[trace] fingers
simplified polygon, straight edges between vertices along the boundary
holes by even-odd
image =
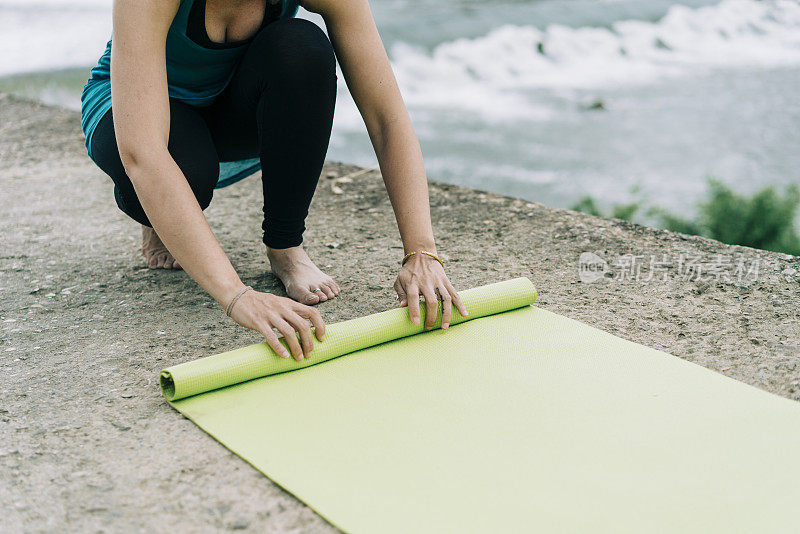
[[[289,358],[290,354],[281,342],[278,337],[272,329],[271,325],[265,323],[260,326],[259,331],[265,338],[267,343],[273,350],[277,354],[283,358]]]
[[[324,341],[325,331],[325,324],[319,311],[315,308],[308,306],[304,306],[297,311],[299,316],[309,320],[310,320],[315,330],[315,336],[320,341]]]
[[[295,330],[285,319],[278,317],[272,321],[273,326],[283,335],[284,339],[288,346],[294,359],[298,361],[302,361],[304,357],[303,350],[295,332]]]
[[[454,304],[463,318],[468,316],[468,312],[465,306],[462,301],[460,296],[454,287],[449,280],[445,280],[445,286],[450,295],[453,304]]]
[[[434,289],[430,287],[425,287],[421,289],[425,299],[426,313],[425,328],[428,330],[432,329],[435,325],[437,317],[438,307],[438,299]]]
[[[442,304],[442,318],[441,325],[442,329],[446,329],[449,327],[451,319],[452,298],[448,290],[444,288],[438,287],[437,290],[441,298]]]
[[[301,304],[291,299],[254,291],[250,291],[243,294],[233,309],[232,318],[241,325],[254,330],[262,334],[270,347],[280,356],[286,358],[293,356],[298,362],[310,357],[314,348],[314,334],[320,342],[324,339],[326,327],[319,311],[312,307]],[[314,325],[315,333],[311,333],[311,325]],[[278,334],[285,338],[282,342]]]
[[[413,324],[418,325],[420,322],[420,314],[419,291],[417,287],[412,285],[406,290],[407,303],[409,310],[409,315]]]
[[[304,358],[310,358],[314,347],[313,337],[311,331],[311,326],[308,321],[310,320],[315,329],[315,335],[319,341],[323,341],[325,333],[325,324],[319,311],[309,306],[295,305],[298,307],[285,314],[282,319],[293,329],[288,336],[280,327],[276,325],[283,334],[289,345],[295,358],[300,361]],[[300,345],[301,353],[299,358],[291,339],[296,340],[295,331],[300,337]]]
[[[313,349],[313,340],[309,322],[296,313],[286,317],[286,320],[300,336],[300,339],[302,351],[305,358],[309,358]]]
[[[407,301],[406,293],[399,279],[397,279],[394,284],[394,288],[397,293],[399,301],[399,307],[404,307],[408,305],[408,299]]]
[[[444,275],[438,282],[427,282],[418,287],[411,282],[405,281],[400,277],[394,282],[394,288],[398,295],[400,307],[409,306],[409,316],[413,324],[419,324],[421,317],[419,298],[420,294],[425,298],[426,313],[425,328],[429,330],[436,325],[438,302],[442,300],[442,318],[441,326],[444,330],[450,326],[452,319],[452,310],[453,304],[462,316],[466,317],[468,313],[458,293]]]

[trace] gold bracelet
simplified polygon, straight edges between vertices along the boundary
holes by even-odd
[[[234,296],[226,308],[226,314],[229,318],[231,316],[232,310],[235,305],[242,296],[248,291],[254,289],[250,286],[247,286],[239,292],[236,296]]]
[[[411,252],[405,255],[401,262],[401,266],[405,264],[411,257],[417,254],[423,254],[433,258],[440,263],[440,264],[444,269],[444,263],[437,255],[427,251],[422,250],[418,251]]]

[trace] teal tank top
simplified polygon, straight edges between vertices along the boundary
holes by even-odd
[[[216,97],[226,88],[232,77],[239,60],[247,49],[247,44],[230,48],[213,49],[204,47],[196,43],[187,36],[187,23],[194,0],[181,0],[178,11],[168,31],[166,43],[166,65],[169,96],[194,106],[201,107],[211,105]],[[110,60],[113,34],[97,64],[90,72],[90,77],[83,90],[81,100],[81,126],[86,139],[85,143],[88,154],[92,159],[91,146],[92,136],[98,123],[111,107]],[[216,188],[225,187],[260,170],[259,158],[238,161],[220,163],[220,176]],[[280,19],[295,17],[299,7],[299,0],[283,0]]]

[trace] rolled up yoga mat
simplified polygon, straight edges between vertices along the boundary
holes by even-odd
[[[348,532],[796,532],[800,496],[800,404],[756,389],[665,353],[639,345],[533,306],[537,292],[529,280],[522,278],[462,291],[469,318],[454,313],[452,328],[427,331],[409,321],[407,309],[396,309],[327,326],[325,342],[316,341],[312,358],[303,362],[281,359],[264,343],[170,367],[161,373],[162,392],[174,408],[341,529]]]
[[[161,373],[161,384],[165,397],[172,401],[254,379],[289,371],[293,371],[380,344],[424,332],[425,309],[423,305],[421,324],[415,325],[410,321],[407,309],[396,308],[388,311],[326,326],[325,342],[316,340],[312,357],[301,362],[278,357],[266,343],[262,343],[170,367]],[[489,316],[533,304],[537,295],[535,287],[526,277],[466,290],[461,296],[464,303],[468,308],[468,315],[465,319],[454,308],[451,321],[453,325],[472,319]],[[441,320],[440,313],[435,327],[440,327]]]

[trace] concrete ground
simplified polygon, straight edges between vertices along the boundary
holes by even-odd
[[[0,94],[0,475],[0,532],[204,531],[249,529],[258,532],[328,532],[336,529],[171,409],[159,394],[157,372],[169,365],[257,342],[258,336],[235,325],[185,273],[147,270],[138,252],[139,228],[115,208],[110,180],[86,158],[77,114]],[[431,184],[432,211],[439,249],[448,259],[448,270],[458,289],[527,275],[540,289],[539,305],[639,343],[660,349],[776,394],[800,401],[800,258],[734,246],[449,185]],[[387,196],[377,171],[341,180],[358,168],[331,162],[326,165],[312,208],[305,241],[310,255],[336,279],[343,290],[339,298],[319,306],[327,322],[334,322],[383,310],[396,304],[392,286],[402,251]],[[243,279],[261,290],[282,292],[280,284],[269,272],[260,239],[260,178],[253,177],[219,192],[206,215]]]

